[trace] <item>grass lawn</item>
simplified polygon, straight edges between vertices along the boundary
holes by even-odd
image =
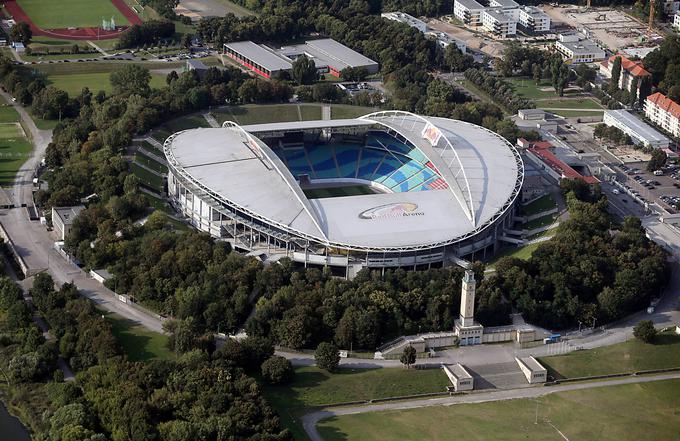
[[[114,335],[127,355],[130,361],[147,361],[153,359],[165,359],[174,358],[175,354],[166,347],[167,343],[168,337],[162,334],[150,331],[132,321],[112,313],[104,313],[112,326]]]
[[[194,114],[183,117],[175,119],[164,124],[164,127],[171,133],[183,130],[201,127],[210,127],[210,126],[204,117],[200,114]]]
[[[0,118],[0,186],[8,186],[13,183],[17,172],[21,166],[27,159],[32,149],[32,144],[24,135],[20,125],[14,122],[6,122]],[[4,112],[10,121],[14,119],[14,115],[10,112]]]
[[[65,91],[72,97],[81,93],[83,87],[87,87],[95,94],[100,90],[110,93],[112,89],[109,72],[102,72],[98,73],[91,73],[55,75],[48,76],[47,83]],[[154,88],[160,88],[165,86],[165,76],[156,74],[152,74],[150,84]]]
[[[271,122],[284,122],[299,121],[298,106],[294,104],[275,104],[273,105],[254,105],[234,106],[213,111],[214,116],[220,124],[227,120],[232,120],[241,125],[255,124]]]
[[[492,267],[500,259],[504,257],[510,257],[517,258],[523,260],[528,260],[532,255],[534,251],[538,248],[541,243],[534,243],[518,247],[509,245],[503,248],[493,259],[488,262],[487,266]]]
[[[154,154],[158,156],[162,156],[163,155],[163,151],[152,144],[146,141],[143,141],[136,145],[138,146],[140,150]]]
[[[551,224],[556,220],[556,215],[552,214],[551,215],[543,216],[523,224],[523,228],[526,230],[531,230],[537,228],[546,226]]]
[[[218,3],[226,7],[228,11],[232,13],[238,17],[242,17],[252,15],[256,15],[254,12],[229,0],[214,0]]]
[[[532,78],[524,77],[513,77],[511,78],[505,78],[505,80],[512,84],[517,94],[523,97],[531,99],[556,98],[557,95],[551,85],[550,81],[544,80],[537,86]],[[545,88],[549,88],[549,90],[540,90]]]
[[[117,26],[130,24],[120,11],[108,0],[62,0],[58,1],[38,0],[15,0],[38,27],[45,29],[61,29],[71,27],[99,27],[102,23],[102,18],[109,20],[113,17]]]
[[[602,110],[601,105],[591,98],[578,98],[574,99],[544,99],[536,101],[536,108],[548,108],[571,109],[579,109]]]
[[[314,367],[297,368],[294,383],[284,386],[275,386],[265,385],[262,390],[269,403],[278,411],[284,425],[292,431],[296,439],[307,439],[297,417],[307,412],[306,408],[336,403],[445,391],[446,386],[450,384],[448,379],[441,369],[432,369],[422,370],[397,368],[340,370],[336,373],[329,373]]]
[[[587,110],[550,110],[549,112],[554,114],[568,118],[571,117],[603,117],[603,111]]]
[[[161,177],[133,163],[129,165],[132,171],[142,184],[157,192],[163,191],[164,186],[164,179]]]
[[[556,393],[535,400],[523,399],[477,404],[429,407],[419,409],[340,416],[320,422],[319,431],[325,441],[430,440],[462,439],[467,441],[488,440],[519,441],[562,441],[566,439],[582,441],[609,441],[666,440],[677,439],[680,432],[680,379],[650,383],[607,387]],[[535,424],[537,403],[538,407],[538,424]]]
[[[557,205],[552,195],[548,194],[537,199],[526,205],[520,205],[520,213],[527,216],[532,215],[555,208]]]
[[[358,106],[347,105],[337,104],[332,104],[331,107],[331,118],[335,119],[354,118],[380,110],[375,108]]]
[[[140,152],[135,153],[135,161],[144,165],[160,173],[167,173],[168,171],[167,166],[166,166],[147,156]]]
[[[57,120],[47,120],[39,118],[35,116],[33,116],[33,120],[38,129],[43,130],[51,130],[55,128],[59,121]]]
[[[636,340],[632,340],[618,344],[590,350],[576,351],[566,355],[546,357],[540,359],[557,378],[568,378],[655,369],[675,367],[680,367],[680,336],[669,333],[659,334],[655,344],[646,344]]]
[[[14,108],[14,107],[4,102],[4,99],[0,99],[1,104],[0,105],[0,122],[4,123],[19,122],[20,118],[18,112]]]

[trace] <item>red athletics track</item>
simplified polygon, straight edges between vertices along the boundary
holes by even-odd
[[[85,40],[110,39],[118,37],[127,27],[122,27],[118,30],[112,31],[108,31],[97,28],[57,29],[44,30],[38,27],[14,0],[9,0],[4,2],[4,6],[16,22],[25,22],[29,25],[34,36],[43,36],[75,40]],[[113,4],[125,17],[131,24],[141,24],[142,22],[138,15],[126,4],[124,0],[111,0]]]

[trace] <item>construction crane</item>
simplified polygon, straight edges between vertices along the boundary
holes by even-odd
[[[651,32],[653,29],[654,16],[655,12],[656,0],[650,0],[649,19],[648,24],[648,28]]]

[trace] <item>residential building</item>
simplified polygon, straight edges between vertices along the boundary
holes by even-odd
[[[454,5],[454,16],[468,26],[478,26],[482,25],[482,13],[486,8],[476,1],[474,0],[455,0]]]
[[[601,60],[606,57],[605,51],[594,42],[590,40],[581,37],[576,34],[560,34],[558,41],[555,44],[555,48],[562,56],[567,61],[573,63],[586,63]]]
[[[646,76],[652,76],[649,72],[645,70],[641,61],[634,61],[622,55],[616,54],[602,61],[599,69],[602,76],[606,78],[611,78],[613,66],[616,58],[621,58],[621,71],[618,84],[619,88],[632,91],[634,77],[638,79],[638,90],[642,78]]]
[[[55,233],[59,241],[64,241],[70,230],[75,219],[80,212],[86,208],[82,204],[77,206],[67,207],[52,207],[52,222]]]
[[[518,117],[523,120],[540,120],[545,119],[545,111],[541,109],[519,109],[518,112]]]
[[[489,5],[490,7],[495,8],[497,7],[505,9],[516,9],[520,7],[518,3],[513,0],[490,0]]]
[[[550,16],[537,7],[529,6],[526,6],[519,8],[518,24],[522,29],[528,33],[536,33],[549,31],[551,26],[551,21]]]
[[[680,1],[672,1],[666,0],[660,3],[663,11],[665,15],[669,16],[673,16],[680,8]]]
[[[650,119],[653,123],[657,125],[675,137],[680,137],[680,105],[661,93],[657,92],[648,96],[645,101],[644,108],[645,116]]]
[[[667,148],[670,144],[670,139],[659,132],[631,113],[625,110],[605,110],[603,120],[604,124],[615,127],[630,136],[635,144],[655,148]]]
[[[191,71],[195,71],[199,78],[203,78],[207,72],[209,68],[204,63],[199,60],[194,59],[190,59],[186,61],[185,68],[185,72]]]
[[[465,41],[456,38],[447,33],[439,31],[426,31],[425,35],[437,41],[437,42],[441,47],[445,48],[451,44],[455,44],[462,53],[466,53],[467,45]]]
[[[673,24],[673,28],[677,31],[678,30],[680,30],[680,11],[674,14]]]
[[[363,67],[371,74],[376,73],[379,68],[378,63],[347,47],[331,39],[309,40],[302,44],[283,47],[278,49],[274,49],[248,41],[228,43],[224,44],[223,56],[227,56],[241,65],[266,78],[270,78],[283,72],[288,72],[292,70],[292,62],[303,54],[312,60],[320,74],[328,73],[334,76],[339,77],[342,70],[348,67]]]
[[[504,10],[500,8],[494,9],[485,9],[482,13],[482,22],[484,29],[500,38],[514,37],[516,34],[516,29],[517,21],[512,16],[506,15]]]
[[[398,11],[390,12],[382,13],[381,17],[394,21],[397,21],[408,25],[411,27],[418,29],[422,33],[426,33],[427,29],[426,23],[408,14]]]

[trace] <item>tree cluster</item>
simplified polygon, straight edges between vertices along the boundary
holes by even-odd
[[[533,101],[523,98],[516,94],[513,87],[508,82],[501,78],[495,76],[483,70],[473,68],[465,71],[465,77],[482,90],[492,96],[511,112],[514,113],[521,109],[527,109],[535,107]]]
[[[164,20],[148,20],[139,25],[132,25],[121,34],[117,44],[118,48],[132,48],[154,43],[173,37],[175,32],[175,25],[173,22]]]
[[[527,261],[511,258],[503,258],[496,264],[496,273],[485,279],[482,285],[486,290],[499,291],[529,322],[550,328],[563,329],[580,323],[589,326],[618,319],[647,305],[652,297],[658,295],[669,279],[665,252],[646,237],[638,218],[626,218],[622,225],[614,225],[607,212],[607,203],[598,191],[593,191],[584,183],[569,184],[568,202],[570,217],[559,226],[553,239],[541,245]]]
[[[600,123],[595,126],[593,134],[595,138],[601,139],[605,139],[615,144],[622,144],[629,145],[633,143],[631,137],[618,128],[613,126],[609,126],[603,123]]]
[[[676,35],[669,35],[664,39],[659,47],[644,58],[644,66],[652,75],[653,83],[658,85],[658,89],[674,101],[680,102],[680,37]]]

